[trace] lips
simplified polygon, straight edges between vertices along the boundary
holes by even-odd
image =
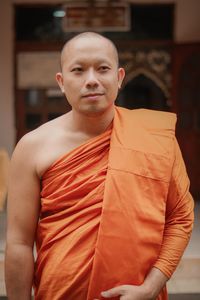
[[[83,99],[87,100],[85,101],[95,102],[100,100],[102,95],[104,95],[104,93],[90,93],[83,95]]]
[[[101,96],[104,94],[102,93],[89,93],[82,96],[85,97],[96,97]]]

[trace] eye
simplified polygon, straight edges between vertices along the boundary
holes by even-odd
[[[103,65],[99,67],[99,70],[103,72],[105,72],[109,70],[110,68],[109,67],[105,65],[106,66]]]
[[[70,71],[72,72],[79,73],[83,71],[84,70],[80,67],[75,67]]]

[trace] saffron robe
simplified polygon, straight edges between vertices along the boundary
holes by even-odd
[[[45,173],[42,180],[41,203],[41,217],[38,225],[37,240],[38,255],[36,264],[35,279],[35,300],[92,300],[96,298],[101,299],[100,292],[124,284],[141,285],[153,266],[160,269],[166,276],[170,277],[176,267],[187,244],[190,236],[193,220],[193,202],[189,192],[189,182],[181,154],[174,135],[174,131],[176,119],[174,114],[145,110],[141,109],[132,111],[116,107],[113,128],[94,138],[68,153],[55,162]],[[167,299],[167,293],[165,287],[156,299],[161,300]]]

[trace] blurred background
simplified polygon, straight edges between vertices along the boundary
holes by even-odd
[[[145,108],[175,112],[178,117],[176,134],[181,148],[191,182],[191,190],[195,200],[195,226],[191,241],[177,270],[167,286],[170,292],[170,299],[200,299],[200,241],[199,237],[200,219],[200,148],[200,0],[135,0],[123,1],[101,0],[70,1],[48,0],[0,0],[0,172],[0,296],[5,294],[4,277],[3,272],[6,220],[6,212],[7,174],[10,156],[16,143],[25,133],[54,118],[70,110],[70,106],[59,90],[55,78],[55,74],[59,69],[59,54],[64,42],[77,33],[85,31],[96,31],[113,40],[119,51],[120,63],[126,70],[126,78],[117,100],[117,105],[129,108]]]

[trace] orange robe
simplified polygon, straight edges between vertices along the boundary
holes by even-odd
[[[37,240],[38,255],[36,264],[35,279],[35,300],[92,300],[96,298],[101,299],[100,292],[123,284],[141,285],[153,266],[159,269],[169,278],[174,271],[189,240],[193,221],[193,202],[188,190],[189,182],[180,151],[176,142],[174,131],[176,119],[174,115],[169,113],[141,110],[132,111],[116,107],[113,128],[90,140],[62,157],[51,166],[44,175],[42,180],[41,203],[41,217],[38,225]],[[162,300],[167,299],[166,287],[156,299]]]

